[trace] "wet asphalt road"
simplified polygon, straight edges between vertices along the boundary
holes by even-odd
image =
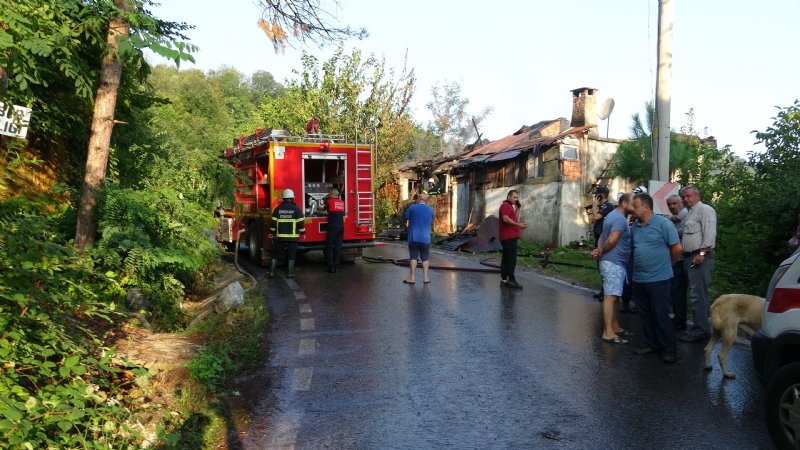
[[[345,449],[596,449],[771,449],[762,409],[763,389],[753,374],[749,347],[737,343],[728,355],[728,365],[738,378],[724,381],[717,365],[711,373],[702,370],[703,344],[679,344],[681,361],[669,366],[657,356],[636,356],[632,351],[640,345],[638,317],[623,314],[622,326],[637,333],[629,345],[621,346],[601,342],[600,306],[588,291],[517,270],[523,291],[501,289],[498,274],[431,270],[432,284],[423,285],[420,268],[416,286],[402,284],[409,271],[406,267],[362,261],[344,264],[337,274],[327,274],[320,256],[310,255],[298,264],[296,280],[275,277],[266,288],[272,314],[270,369],[273,385],[261,401],[243,443],[246,448]],[[442,251],[432,253],[431,264],[481,268],[478,261]],[[408,258],[404,244],[392,244],[368,250],[364,254],[393,259]]]

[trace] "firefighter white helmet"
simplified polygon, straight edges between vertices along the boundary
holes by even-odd
[[[282,198],[285,199],[293,199],[296,197],[295,196],[294,192],[290,189],[286,189],[284,190],[283,191]]]
[[[639,187],[635,188],[633,192],[636,194],[638,194],[642,193],[647,194],[648,192],[647,188],[643,186],[637,186]]]

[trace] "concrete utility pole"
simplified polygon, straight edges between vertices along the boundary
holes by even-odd
[[[669,182],[670,128],[672,50],[672,41],[673,17],[672,0],[659,0],[658,51],[656,88],[655,117],[652,140],[653,167],[652,176],[653,180]]]

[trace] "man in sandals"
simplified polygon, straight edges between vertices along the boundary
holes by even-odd
[[[432,208],[425,203],[429,196],[427,192],[423,191],[418,194],[416,202],[407,209],[405,216],[408,226],[408,240],[410,274],[409,278],[402,281],[407,284],[415,284],[415,278],[417,266],[417,259],[421,259],[423,272],[423,283],[430,283],[429,272],[429,255],[431,243],[431,231],[434,218],[434,212]]]
[[[631,199],[631,194],[622,194],[619,199],[617,207],[604,218],[602,233],[600,234],[597,247],[590,253],[592,257],[599,260],[599,265],[603,286],[604,294],[602,308],[604,327],[602,337],[602,341],[614,344],[627,344],[628,340],[624,337],[631,335],[619,325],[619,310],[617,306],[617,301],[622,295],[627,276],[627,266],[630,254],[630,232],[625,214]]]

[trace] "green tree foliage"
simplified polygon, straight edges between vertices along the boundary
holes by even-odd
[[[133,406],[125,398],[121,370],[112,363],[113,353],[100,346],[100,334],[115,316],[113,301],[124,293],[115,274],[98,267],[92,257],[77,252],[58,231],[63,212],[53,213],[54,204],[41,197],[36,203],[16,198],[0,203],[0,373],[0,448],[112,448],[135,447],[142,440],[132,421]],[[136,370],[135,375],[144,376],[146,371]]]
[[[652,149],[652,139],[655,111],[653,101],[645,103],[645,118],[637,112],[632,115],[632,124],[630,130],[631,138],[621,143],[615,156],[611,174],[626,179],[634,184],[645,184],[651,177],[653,168]],[[695,163],[701,151],[702,143],[699,137],[693,134],[683,134],[671,133],[670,142],[670,161],[669,166],[672,181],[684,183],[689,179],[697,176],[698,168]],[[688,114],[693,118],[693,111]]]
[[[298,79],[291,80],[283,95],[267,99],[260,107],[261,120],[267,127],[287,129],[292,134],[304,135],[306,122],[314,115],[318,116],[323,134],[345,134],[352,140],[357,132],[359,142],[378,140],[378,161],[377,188],[392,179],[391,171],[412,151],[415,137],[418,129],[409,115],[408,106],[413,94],[415,79],[414,72],[404,67],[397,76],[393,70],[385,68],[385,61],[371,56],[364,59],[360,51],[354,50],[347,55],[341,46],[329,60],[321,63],[317,58],[307,54],[302,56],[303,70]],[[378,198],[378,223],[382,224],[391,213],[391,203]]]
[[[800,209],[800,145],[800,102],[796,101],[792,106],[780,108],[773,124],[764,131],[756,132],[756,138],[765,145],[767,151],[750,154],[746,165],[727,163],[714,169],[724,175],[717,178],[716,185],[708,186],[718,211],[719,229],[719,251],[717,277],[720,285],[730,287],[719,292],[747,292],[763,296],[768,282],[777,265],[793,250],[786,244],[796,226]]]
[[[461,150],[465,145],[480,138],[479,125],[492,111],[491,107],[484,108],[478,115],[470,115],[467,110],[470,100],[462,97],[462,88],[458,82],[442,83],[432,86],[431,91],[432,101],[426,105],[433,117],[430,127],[439,136],[439,151],[448,154],[453,154]]]

